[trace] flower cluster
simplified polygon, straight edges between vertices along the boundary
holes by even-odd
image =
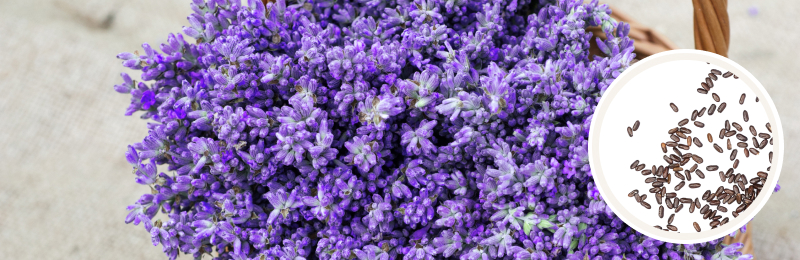
[[[192,0],[188,26],[179,34],[170,34],[158,50],[145,43],[142,52],[118,54],[125,67],[141,71],[140,82],[122,73],[123,82],[113,89],[133,96],[125,115],[136,113],[151,121],[144,141],[129,146],[126,154],[137,183],[152,188],[130,207],[126,223],[142,224],[171,260],[181,253],[200,258],[207,254],[217,259],[621,259],[748,258],[735,251],[741,245],[722,246],[719,240],[693,245],[670,244],[648,238],[625,225],[604,203],[593,183],[587,157],[587,136],[592,113],[605,89],[634,59],[632,40],[627,37],[629,26],[610,19],[608,6],[578,0],[540,1],[522,0],[284,0],[270,1]],[[608,40],[593,39],[586,27],[601,26]],[[602,55],[589,55],[590,47],[599,49]]]

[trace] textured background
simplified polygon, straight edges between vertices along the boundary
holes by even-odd
[[[118,52],[138,50],[144,41],[156,46],[165,40],[168,32],[179,32],[189,12],[188,0],[28,0],[22,1],[0,0],[0,160],[0,255],[9,259],[164,259],[159,247],[152,246],[148,235],[141,226],[125,225],[126,207],[149,189],[134,182],[124,155],[126,145],[139,141],[146,135],[145,123],[137,118],[122,116],[130,98],[113,91],[112,86],[120,82],[119,72],[126,71],[114,57]],[[792,101],[800,96],[800,89],[793,85],[800,80],[798,53],[791,47],[800,46],[800,33],[797,28],[800,1],[755,1],[733,0],[729,5],[732,30],[730,56],[758,77],[774,99],[781,116],[786,134],[787,158],[781,181],[784,190],[776,194],[753,221],[756,255],[761,259],[800,259],[800,226],[794,224],[800,217],[800,210],[793,199],[800,194],[800,183],[795,170],[800,164],[796,159],[800,148],[800,110],[793,107]],[[693,48],[691,1],[615,1],[609,2],[641,22],[660,31],[682,48]],[[757,16],[747,12],[751,7],[758,10]]]

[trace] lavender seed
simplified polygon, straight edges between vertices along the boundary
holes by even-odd
[[[716,101],[714,102],[719,102],[720,100],[719,96],[715,93],[712,93],[712,98]]]
[[[638,119],[634,124],[632,129],[633,131],[637,131],[639,127],[640,123]]]
[[[706,178],[705,177],[704,173],[700,170],[699,169],[695,171],[695,174],[702,179]]]
[[[722,74],[723,78],[727,78],[733,75],[733,73],[729,71],[727,73],[726,71],[723,75]]]
[[[678,190],[682,189],[685,184],[685,181],[681,181],[680,183],[675,186],[675,191],[680,191]]]
[[[701,184],[699,183],[691,183],[690,185],[689,183],[689,188],[692,188],[693,189],[701,187]]]
[[[678,105],[673,104],[675,103],[670,103],[670,106],[674,112],[678,112],[679,110],[677,106]]]
[[[717,111],[719,113],[723,112],[723,111],[726,107],[726,103],[724,102],[723,102],[718,106]]]
[[[667,228],[672,231],[677,231],[678,229],[678,228],[672,225],[668,225]]]
[[[700,128],[703,128],[704,127],[704,123],[703,123],[699,121],[695,121],[694,124],[696,126]]]
[[[735,129],[736,128],[737,131],[742,132],[743,130],[743,128],[738,123],[734,122],[733,121],[732,125]]]
[[[739,104],[743,104],[745,100],[746,94],[743,93],[740,97],[739,102]]]

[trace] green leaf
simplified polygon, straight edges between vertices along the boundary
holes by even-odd
[[[548,219],[550,222],[554,222],[556,220],[557,216],[558,215],[550,215],[548,218]]]
[[[579,227],[579,231],[585,230],[587,228],[587,224],[583,223],[581,223],[577,226]]]
[[[547,220],[541,220],[537,225],[538,228],[541,229],[548,229],[556,225],[553,224],[553,223]]]
[[[534,224],[532,222],[528,221],[524,221],[523,228],[526,235],[529,235]]]
[[[578,244],[578,240],[577,239],[573,239],[569,247],[568,253],[570,254],[574,253],[574,249],[576,248]]]

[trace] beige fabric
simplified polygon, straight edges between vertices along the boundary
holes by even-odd
[[[165,259],[159,247],[152,246],[149,236],[142,227],[124,224],[125,208],[149,189],[135,183],[124,155],[126,145],[141,140],[146,132],[144,122],[136,117],[122,116],[130,97],[113,92],[112,86],[120,82],[119,72],[126,71],[114,57],[118,52],[139,50],[143,41],[157,47],[169,32],[178,32],[189,12],[188,0],[0,0],[0,144],[0,255],[4,259]],[[729,3],[731,26],[730,57],[743,65],[757,76],[775,99],[787,132],[787,158],[797,158],[800,145],[800,110],[797,106],[800,61],[795,51],[783,51],[800,45],[800,35],[795,27],[799,20],[792,15],[800,12],[800,1],[763,1],[758,3],[761,13],[756,17],[748,17],[747,8],[756,1],[737,0]],[[800,194],[799,180],[796,173],[800,160],[788,160],[780,183],[787,188],[776,195],[753,223],[756,251],[759,259],[794,259],[800,253],[800,225],[794,224],[800,216],[797,206],[790,206]],[[681,48],[694,48],[691,1],[627,1],[610,1],[642,23],[663,33]],[[114,19],[107,28],[102,21],[115,9]]]

